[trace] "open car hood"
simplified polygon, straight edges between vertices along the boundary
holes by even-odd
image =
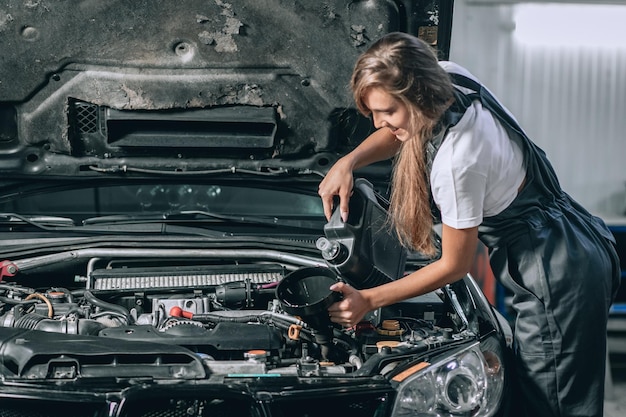
[[[348,87],[351,70],[358,55],[383,34],[399,30],[414,33],[436,45],[445,59],[449,45],[452,1],[345,1],[217,0],[87,1],[59,0],[54,2],[10,0],[0,6],[0,45],[3,55],[0,71],[0,172],[4,178],[36,176],[74,177],[97,176],[104,172],[127,172],[129,167],[170,172],[192,172],[215,168],[282,169],[325,171],[339,155],[354,147],[370,132],[371,124],[356,113]]]

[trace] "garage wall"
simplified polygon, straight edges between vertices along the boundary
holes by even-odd
[[[486,84],[514,114],[534,141],[546,151],[558,174],[564,189],[591,211],[610,221],[623,221],[626,209],[626,30],[622,27],[626,17],[626,1],[592,2],[560,2],[552,4],[541,2],[520,2],[512,0],[455,0],[455,8],[450,59],[466,67]]]

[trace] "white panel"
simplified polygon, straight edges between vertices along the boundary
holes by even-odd
[[[486,84],[516,116],[532,139],[545,150],[555,167],[564,189],[590,210],[606,218],[624,215],[626,210],[626,44],[608,43],[589,46],[582,43],[571,45],[551,44],[547,46],[521,39],[516,34],[516,13],[526,6],[476,4],[470,0],[456,0],[451,51],[451,59],[465,66]],[[598,6],[611,7],[614,14],[626,16],[626,6]],[[564,19],[553,22],[555,31],[564,30]],[[591,20],[579,29],[583,32],[593,26]]]

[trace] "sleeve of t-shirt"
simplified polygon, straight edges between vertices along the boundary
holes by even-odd
[[[433,198],[441,213],[442,222],[448,226],[457,229],[462,229],[475,227],[481,224],[483,219],[483,203],[485,195],[486,185],[486,177],[483,173],[475,171],[471,167],[462,169],[450,169],[438,172],[432,180]]]

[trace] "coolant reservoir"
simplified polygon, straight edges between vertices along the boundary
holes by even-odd
[[[354,186],[354,191],[349,203],[349,215],[346,223],[342,221],[338,206],[334,211],[329,222],[324,227],[324,237],[318,238],[317,247],[321,252],[328,266],[332,269],[348,283],[358,289],[371,288],[401,277],[404,271],[406,256],[406,251],[400,244],[395,233],[386,221],[387,211],[389,204],[381,195],[374,191],[372,184],[363,178],[356,178]]]

